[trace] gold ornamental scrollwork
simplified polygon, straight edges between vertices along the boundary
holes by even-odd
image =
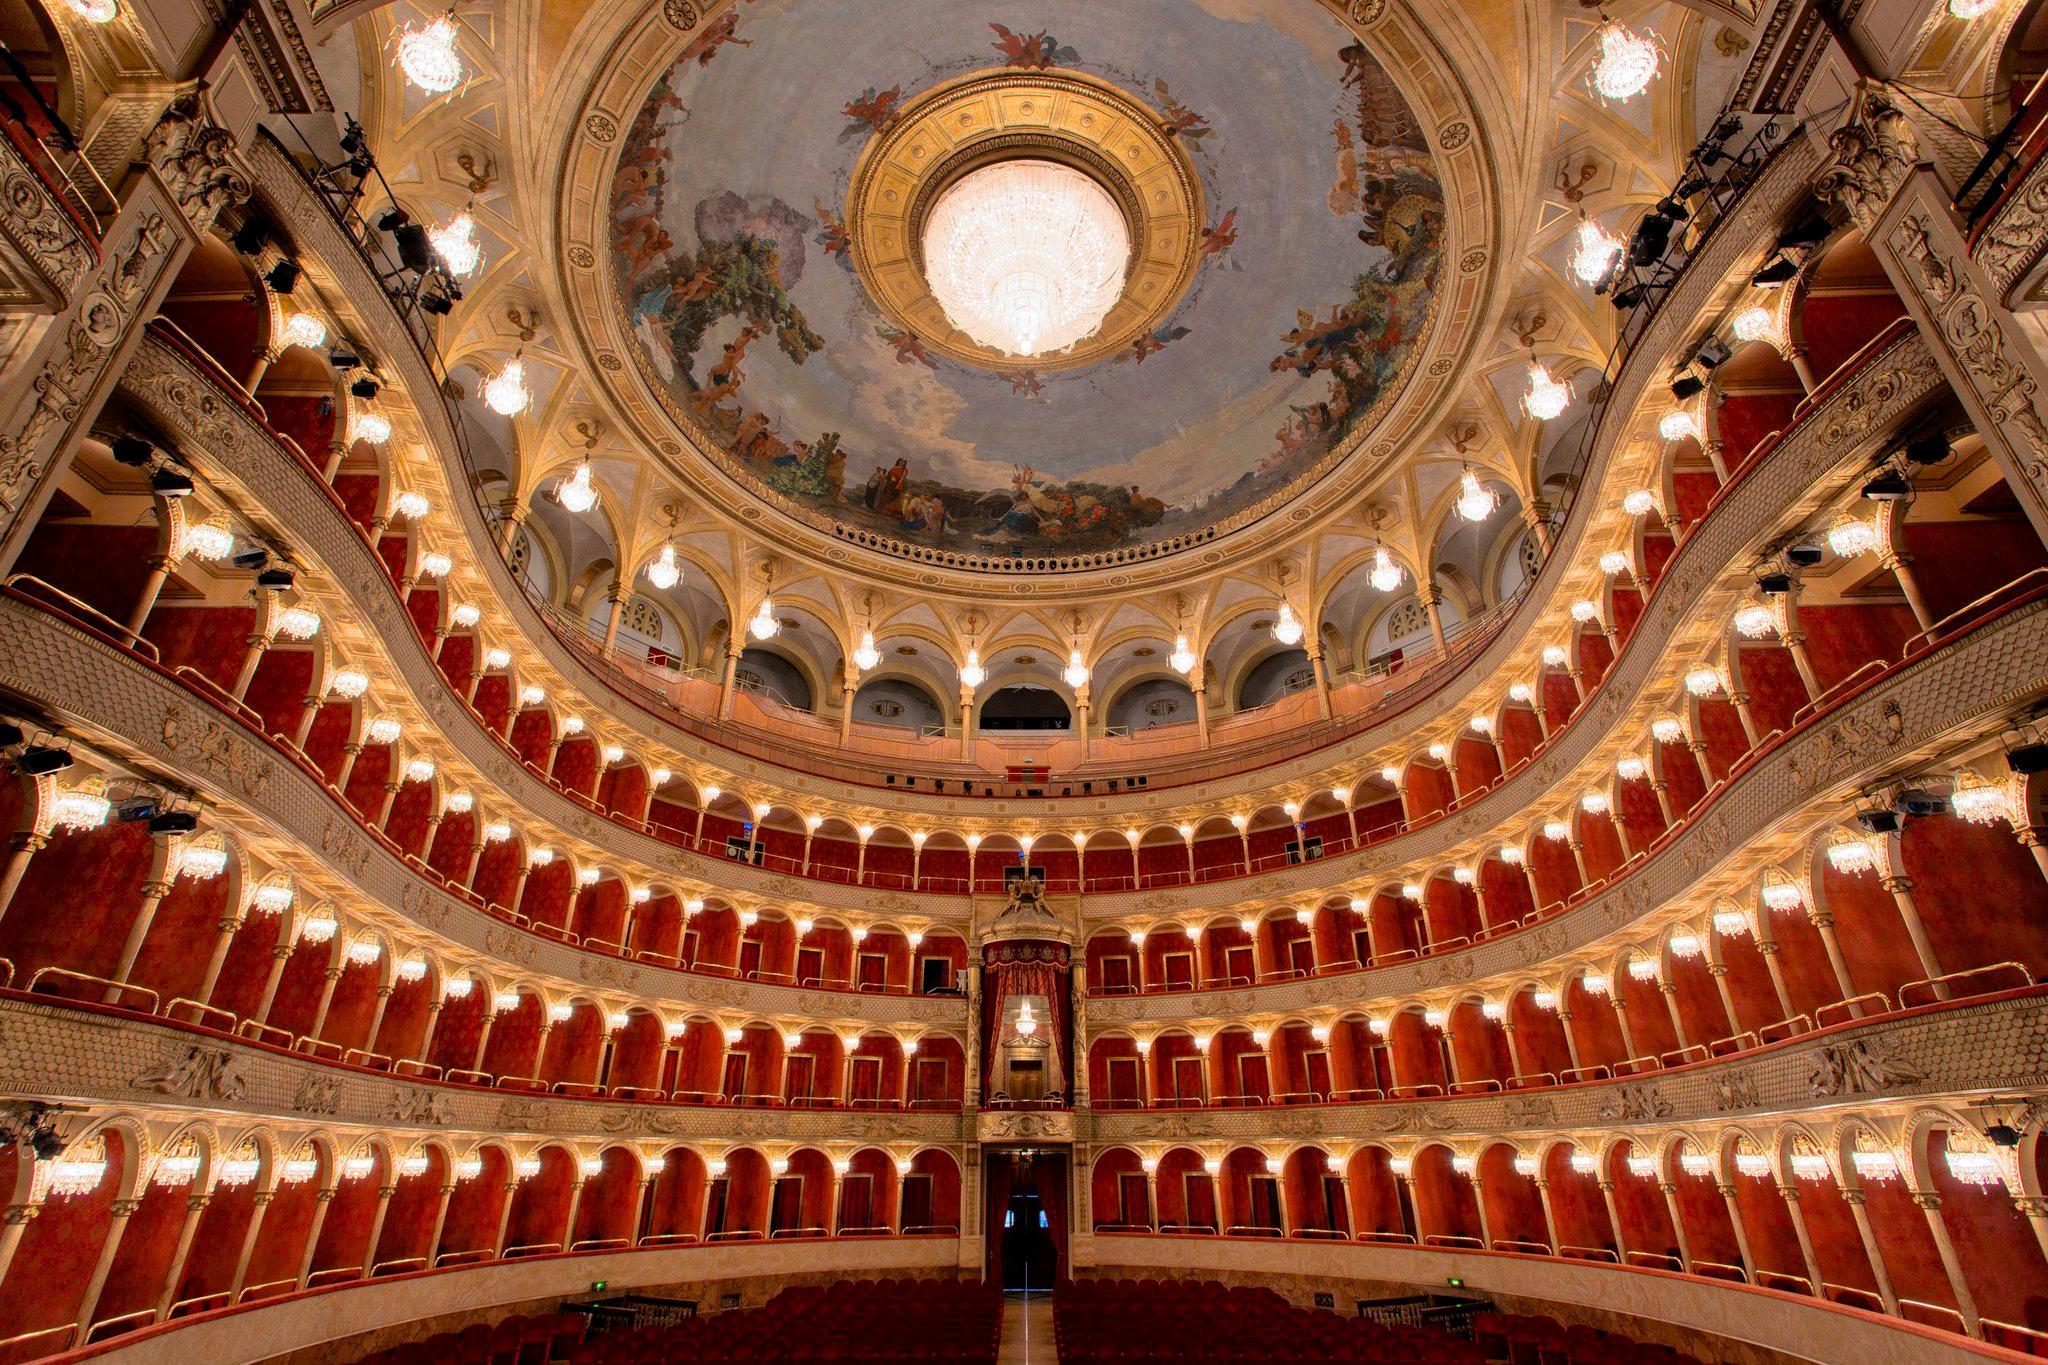
[[[933,350],[969,364],[993,370],[1046,372],[1084,366],[1123,349],[1158,326],[1180,301],[1196,273],[1205,209],[1200,179],[1180,144],[1142,102],[1114,86],[1073,70],[981,72],[941,84],[910,102],[869,142],[854,167],[846,214],[853,261],[864,286],[883,312]],[[1020,357],[981,344],[953,326],[927,284],[920,249],[924,218],[942,191],[976,168],[1018,158],[1053,161],[1084,173],[1104,188],[1122,210],[1133,241],[1124,292],[1096,332],[1062,352]]]

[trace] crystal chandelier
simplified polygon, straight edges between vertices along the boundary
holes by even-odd
[[[1766,908],[1779,913],[1786,913],[1798,908],[1803,902],[1803,895],[1798,885],[1779,874],[1774,874],[1773,878],[1764,882],[1761,889],[1761,898]]]
[[[1867,1183],[1884,1183],[1898,1178],[1899,1169],[1897,1160],[1890,1151],[1868,1150],[1859,1147],[1851,1152],[1851,1163],[1860,1181]]]
[[[118,7],[114,0],[68,0],[69,8],[82,20],[97,25],[109,23],[118,15]]]
[[[326,324],[314,314],[298,312],[286,319],[282,331],[282,343],[287,347],[317,348],[325,342],[327,334]]]
[[[1950,802],[1958,816],[1973,824],[1991,825],[2010,818],[2011,806],[2004,788],[1986,783],[1974,773],[1965,772],[1957,777]]]
[[[516,355],[496,375],[486,382],[483,392],[486,404],[497,414],[508,417],[516,416],[527,408],[532,400],[532,395],[525,383],[523,361]]]
[[[103,785],[96,779],[81,787],[60,789],[53,802],[51,815],[56,824],[66,829],[84,831],[98,828],[104,824],[111,811],[111,801],[104,793]]]
[[[458,278],[464,278],[472,274],[481,263],[481,246],[478,240],[475,219],[465,209],[444,225],[429,232],[429,241],[449,273]]]
[[[1674,959],[1683,960],[1692,960],[1698,958],[1702,950],[1703,945],[1697,936],[1687,933],[1681,933],[1672,935],[1667,944]]]
[[[1716,911],[1712,918],[1713,929],[1719,935],[1730,938],[1744,937],[1749,933],[1750,927],[1748,916],[1740,909],[1727,908]]]
[[[986,671],[979,658],[978,650],[970,648],[966,661],[960,670],[959,677],[961,684],[971,690],[979,687],[986,679]]]
[[[853,661],[858,669],[864,672],[873,668],[879,663],[881,657],[876,647],[872,631],[864,631],[859,644],[853,654]]]
[[[1636,489],[1625,495],[1622,505],[1625,512],[1634,517],[1642,517],[1656,510],[1657,506],[1655,495],[1646,489]]]
[[[228,858],[226,849],[220,845],[202,845],[182,847],[179,852],[177,862],[177,876],[201,881],[210,880],[222,874],[226,869]]]
[[[1404,572],[1385,547],[1376,548],[1372,569],[1369,574],[1369,580],[1374,589],[1383,593],[1389,593],[1400,587],[1404,578]]]
[[[590,511],[598,503],[598,492],[593,484],[588,457],[580,461],[572,474],[558,481],[554,491],[556,499],[568,511],[579,514]]]
[[[1679,1162],[1681,1170],[1687,1175],[1696,1178],[1706,1177],[1711,1173],[1712,1167],[1710,1159],[1704,1154],[1687,1150],[1680,1153]]]
[[[1751,600],[1740,605],[1734,615],[1733,622],[1736,629],[1745,638],[1760,639],[1773,633],[1777,627],[1776,615],[1768,605]]]
[[[1485,487],[1475,472],[1467,468],[1460,478],[1460,491],[1456,501],[1456,509],[1461,518],[1469,522],[1479,522],[1485,520],[1499,506],[1500,498],[1498,493]]]
[[[108,1164],[103,1143],[96,1137],[81,1144],[76,1155],[66,1156],[46,1163],[50,1179],[45,1191],[49,1197],[64,1198],[90,1193],[98,1187],[106,1173]]]
[[[1570,258],[1571,269],[1581,282],[1590,286],[1596,286],[1606,279],[1619,257],[1624,245],[1621,239],[1594,219],[1582,217],[1577,231],[1575,246]]]
[[[671,544],[663,544],[655,560],[648,565],[645,571],[649,582],[660,591],[674,588],[680,580],[680,574],[675,547]]]
[[[1996,8],[2000,0],[1948,0],[1947,8],[1952,17],[1966,21],[1978,18]]]
[[[1645,91],[1658,73],[1662,54],[1654,38],[1637,33],[1610,19],[1604,22],[1599,33],[1599,51],[1590,74],[1591,89],[1604,102],[1624,102]]]
[[[1027,998],[1022,1004],[1014,1026],[1019,1036],[1030,1038],[1037,1030],[1037,1023],[1031,1003]]]
[[[1718,672],[1712,669],[1700,669],[1687,673],[1684,679],[1684,685],[1691,695],[1702,698],[1712,696],[1720,691],[1721,684]]]
[[[1652,732],[1655,739],[1661,743],[1676,743],[1684,739],[1685,735],[1682,723],[1674,717],[1660,717],[1652,722]]]
[[[1189,675],[1197,660],[1186,634],[1177,634],[1168,662],[1175,672],[1184,675]]]
[[[217,521],[185,526],[179,541],[181,553],[202,562],[217,562],[232,552],[234,541],[233,533]]]
[[[764,641],[772,638],[781,632],[781,624],[773,613],[772,599],[764,597],[755,615],[749,622],[748,629],[754,639]]]
[[[1077,646],[1071,649],[1067,664],[1061,675],[1063,679],[1071,688],[1078,689],[1087,684],[1090,678],[1090,671],[1083,658],[1081,649]]]
[[[430,580],[437,580],[445,577],[453,569],[452,557],[440,552],[430,552],[421,556],[419,570],[421,577]]]
[[[415,490],[407,490],[398,494],[393,503],[393,512],[395,517],[405,520],[420,520],[431,513],[431,502],[426,495]]]
[[[1659,421],[1659,433],[1665,440],[1674,442],[1699,436],[1698,420],[1688,411],[1680,409],[1666,413]]]
[[[1962,1183],[1981,1188],[1987,1188],[2000,1184],[2002,1179],[1999,1162],[1995,1153],[1987,1149],[1957,1146],[1958,1136],[1950,1134],[1945,1159],[1950,1176]]]
[[[252,895],[251,902],[255,909],[266,914],[281,914],[290,908],[294,899],[294,890],[289,880],[277,880],[260,885]]]
[[[1875,526],[1870,522],[1845,515],[1831,526],[1826,535],[1828,546],[1833,553],[1844,558],[1854,557],[1874,550],[1878,543],[1878,534]]]
[[[1731,328],[1737,340],[1742,342],[1775,341],[1775,322],[1769,310],[1761,306],[1751,306],[1736,314],[1731,323]]]
[[[378,446],[388,440],[392,432],[392,426],[389,418],[372,408],[357,414],[351,425],[351,439]]]
[[[310,638],[319,631],[320,619],[317,613],[305,607],[292,607],[280,613],[276,626],[277,633],[287,639],[302,641]]]
[[[1836,828],[1826,851],[1829,864],[1836,872],[1848,875],[1857,875],[1874,870],[1876,863],[1874,851],[1868,841],[1851,835],[1844,829]]]
[[[1283,602],[1271,630],[1275,641],[1284,646],[1295,646],[1303,638],[1304,630],[1302,624],[1293,614],[1289,605]]]
[[[1532,360],[1528,377],[1528,386],[1522,398],[1523,407],[1530,416],[1540,421],[1552,420],[1562,414],[1571,402],[1573,391],[1569,383],[1556,380],[1545,365]]]
[[[1830,1178],[1831,1173],[1825,1156],[1818,1152],[1802,1151],[1795,1150],[1790,1157],[1790,1168],[1796,1179],[1812,1182],[1819,1182]]]
[[[422,26],[407,25],[398,32],[397,55],[399,65],[408,80],[428,94],[443,94],[459,86],[466,72],[457,47],[457,29],[451,11]]]
[[[1048,160],[1013,160],[973,170],[941,194],[925,222],[922,245],[927,281],[950,321],[978,343],[1017,357],[1060,351],[1094,333],[1122,293],[1131,245],[1128,223],[1110,194],[1088,175]]]
[[[454,1178],[459,1182],[464,1182],[478,1178],[483,1174],[484,1163],[481,1157],[471,1156],[457,1161],[453,1167]]]
[[[1748,1150],[1738,1150],[1735,1156],[1735,1166],[1738,1174],[1752,1178],[1766,1178],[1770,1173],[1771,1168],[1768,1156],[1759,1151]]]

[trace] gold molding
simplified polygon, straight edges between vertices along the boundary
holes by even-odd
[[[1022,72],[1000,68],[956,78],[920,95],[869,141],[855,164],[845,213],[855,269],[874,302],[893,321],[938,353],[977,367],[1007,372],[1063,370],[1100,361],[1155,329],[1178,305],[1195,275],[1206,206],[1199,177],[1184,150],[1147,107],[1126,92],[1085,74],[1063,69]],[[979,343],[953,326],[927,286],[920,250],[924,217],[943,190],[973,169],[1020,156],[1055,161],[1090,175],[1121,206],[1131,231],[1132,250],[1123,294],[1096,332],[1062,352],[1020,358]]]

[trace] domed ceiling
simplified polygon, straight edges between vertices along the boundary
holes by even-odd
[[[1042,0],[1019,12],[894,0],[752,0],[701,27],[622,133],[611,201],[613,293],[642,365],[671,412],[742,481],[886,543],[984,555],[1067,555],[1190,537],[1258,515],[1339,462],[1403,382],[1434,307],[1444,240],[1443,192],[1422,132],[1396,84],[1354,37],[1318,10],[1231,0]],[[1074,163],[1125,197],[1135,239],[1127,305],[1069,352],[1026,358],[977,352],[888,254],[915,258],[914,236],[862,218],[895,193],[889,170],[1039,135],[1065,137]]]

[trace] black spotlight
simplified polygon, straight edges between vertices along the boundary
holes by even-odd
[[[295,582],[295,576],[292,570],[279,566],[262,569],[256,576],[256,586],[260,589],[268,591],[282,591],[289,590]]]
[[[1818,544],[1802,543],[1788,547],[1785,551],[1785,557],[1792,564],[1801,568],[1812,568],[1821,563],[1824,557],[1824,551]]]
[[[1914,464],[1923,465],[1937,464],[1946,459],[1952,451],[1946,433],[1935,432],[1912,439],[1903,450],[1906,458]]]
[[[1617,310],[1625,312],[1633,308],[1642,301],[1645,291],[1641,284],[1632,284],[1610,294],[1610,301]]]
[[[8,722],[0,721],[0,748],[8,748],[22,743],[26,736],[21,726]]]
[[[233,567],[246,570],[259,570],[267,564],[269,559],[268,551],[260,545],[253,545],[236,551],[231,555],[230,562]]]
[[[393,207],[381,214],[375,222],[378,229],[386,232],[394,232],[409,222],[409,216],[404,210]]]
[[[2016,1147],[2023,1138],[2019,1130],[2009,1124],[1997,1123],[1986,1127],[1985,1136],[1992,1144],[2002,1147]]]
[[[379,385],[375,379],[365,375],[354,379],[350,385],[350,393],[355,397],[366,400],[374,399],[379,391]]]
[[[241,254],[253,256],[260,254],[269,241],[269,231],[262,221],[252,218],[243,223],[231,237],[232,246]]]
[[[1781,252],[1751,276],[1751,284],[1756,287],[1769,287],[1782,285],[1797,276],[1799,264]]]
[[[1869,834],[1885,834],[1897,831],[1901,826],[1901,820],[1897,813],[1890,809],[1875,808],[1857,812],[1854,818],[1858,826]]]
[[[1776,245],[1782,250],[1810,248],[1826,240],[1832,229],[1827,219],[1822,215],[1816,213],[1809,215],[1779,235]]]
[[[364,150],[366,143],[363,130],[359,124],[350,116],[347,123],[347,127],[339,145],[344,152],[354,155]]]
[[[426,228],[418,223],[407,223],[397,228],[393,234],[402,266],[408,271],[424,274],[431,268],[433,261],[433,252]]]
[[[448,297],[438,294],[426,294],[420,298],[420,307],[429,314],[436,316],[444,316],[451,312],[453,303]]]
[[[153,835],[190,834],[196,830],[199,819],[195,811],[160,811],[149,819],[148,830]]]
[[[15,762],[20,771],[30,776],[40,777],[60,772],[72,766],[74,759],[68,750],[42,745],[34,745],[25,749]]]
[[[2030,775],[2048,770],[2048,743],[2035,742],[2019,746],[2009,751],[2006,757],[2008,765],[2015,774]]]
[[[264,278],[271,290],[280,295],[290,295],[294,290],[301,274],[301,268],[295,263],[288,260],[279,262],[268,271]]]
[[[1672,382],[1670,387],[1674,398],[1681,402],[1689,401],[1706,387],[1704,381],[1695,375],[1687,374]]]
[[[1788,593],[1791,588],[1791,580],[1789,575],[1781,572],[1759,574],[1755,581],[1759,591],[1766,595],[1776,596]]]
[[[1886,470],[1867,482],[1861,489],[1861,497],[1874,501],[1900,501],[1911,497],[1913,490],[1912,484],[1904,475],[1892,470]]]
[[[152,462],[157,448],[149,441],[138,436],[128,435],[115,438],[111,447],[113,457],[121,464],[137,467],[146,467]]]
[[[1656,264],[1668,250],[1674,220],[1670,215],[1654,212],[1644,216],[1639,222],[1630,240],[1628,248],[1628,259],[1634,266],[1647,267]]]
[[[1673,194],[1659,201],[1655,206],[1654,212],[1667,218],[1682,221],[1690,217],[1689,211],[1683,201],[1687,197],[1705,187],[1704,182],[1697,183],[1688,181],[1678,187]]]
[[[1694,355],[1694,360],[1704,368],[1711,370],[1726,362],[1732,354],[1731,347],[1717,335],[1710,335],[1700,346]]]
[[[193,480],[182,471],[166,466],[154,470],[150,479],[152,490],[159,495],[171,498],[181,498],[190,495],[194,489]]]

